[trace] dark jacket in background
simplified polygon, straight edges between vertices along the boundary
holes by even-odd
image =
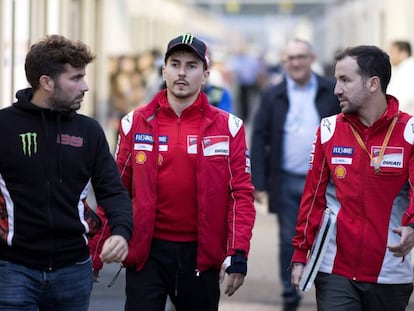
[[[260,104],[257,111],[254,119],[251,143],[252,179],[254,186],[257,191],[268,191],[269,195],[269,208],[271,213],[276,213],[279,203],[281,182],[282,171],[284,128],[289,106],[286,77],[279,84],[270,86],[263,92]],[[339,102],[334,94],[335,81],[316,75],[318,85],[315,100],[316,107],[320,117],[321,118],[336,114],[340,112]]]

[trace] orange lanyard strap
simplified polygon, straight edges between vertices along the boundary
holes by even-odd
[[[368,152],[367,148],[360,135],[354,128],[350,123],[350,127],[356,139],[361,147],[368,155],[373,165],[376,172],[380,172],[380,166],[387,146],[391,135],[397,120],[397,116],[395,116],[392,121],[388,129],[382,145],[380,151],[380,152],[377,158],[373,157],[369,151]]]

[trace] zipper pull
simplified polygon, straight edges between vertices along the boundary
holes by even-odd
[[[118,271],[115,275],[111,281],[107,286],[108,287],[112,287],[116,281],[119,276],[120,273],[123,267],[122,265],[121,265]]]

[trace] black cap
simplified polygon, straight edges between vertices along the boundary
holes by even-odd
[[[185,47],[189,47],[203,62],[206,68],[208,68],[209,64],[208,50],[206,44],[189,33],[182,35],[177,37],[173,39],[168,43],[167,50],[165,56],[165,62],[172,52],[180,48]]]

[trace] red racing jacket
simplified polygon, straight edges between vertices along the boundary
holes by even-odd
[[[325,191],[330,178],[334,183],[339,206],[333,210],[336,217],[336,227],[330,240],[319,271],[343,276],[356,281],[389,284],[411,283],[414,279],[410,256],[396,257],[387,249],[387,245],[399,244],[400,238],[398,234],[392,232],[393,228],[413,223],[414,203],[403,190],[414,183],[414,118],[407,114],[398,110],[398,101],[393,97],[387,95],[388,109],[371,127],[364,126],[359,120],[357,116],[343,113],[322,119],[316,138],[311,156],[310,165],[298,216],[297,233],[293,240],[294,250],[292,262],[305,263],[315,238],[324,210],[327,205]],[[397,118],[380,164],[380,170],[376,172],[368,151],[376,162],[386,135],[394,118]],[[352,127],[358,132],[367,150],[362,148],[351,128]]]
[[[251,171],[244,126],[242,120],[233,115],[209,105],[206,95],[201,92],[203,116],[197,140],[197,156],[196,165],[198,216],[198,244],[197,269],[201,272],[211,268],[220,269],[225,258],[235,254],[236,250],[244,251],[248,255],[255,217],[254,198],[254,188],[251,182]],[[157,198],[156,183],[159,156],[162,151],[159,147],[159,136],[157,118],[160,96],[167,96],[164,89],[147,105],[133,111],[121,120],[120,132],[116,154],[116,159],[122,180],[132,198],[134,231],[129,246],[129,252],[123,266],[134,267],[138,270],[142,269],[149,255],[154,225]],[[215,148],[214,137],[221,137]],[[100,239],[99,235],[94,239]]]

